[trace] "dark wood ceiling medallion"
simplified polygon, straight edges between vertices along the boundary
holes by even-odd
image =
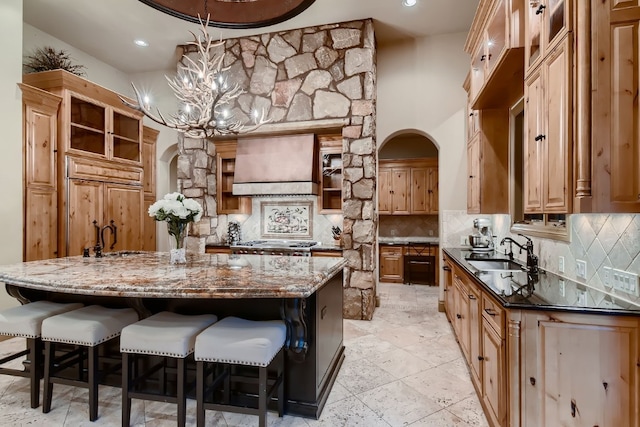
[[[204,20],[210,14],[210,26],[225,28],[258,28],[276,24],[292,18],[307,9],[316,0],[138,0],[143,3],[170,15],[192,22],[199,22],[198,15]]]

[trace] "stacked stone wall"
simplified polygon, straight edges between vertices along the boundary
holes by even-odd
[[[303,125],[310,132],[319,122],[335,119],[344,119],[343,135],[343,230],[344,256],[348,261],[344,285],[344,314],[346,318],[371,320],[375,306],[376,234],[377,221],[375,203],[377,154],[375,136],[376,92],[376,54],[372,20],[363,20],[280,32],[226,40],[224,66],[229,68],[229,81],[239,83],[246,91],[231,108],[235,116],[249,122],[253,110],[264,111],[271,120],[260,132],[270,129],[286,129],[287,124]],[[209,141],[182,139],[179,143],[178,179],[184,195],[200,200],[205,208],[203,220],[193,228],[188,242],[189,248],[203,252],[217,225],[215,186],[215,143]]]

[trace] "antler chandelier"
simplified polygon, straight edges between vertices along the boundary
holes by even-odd
[[[214,41],[206,30],[209,21],[208,17],[206,23],[200,20],[202,37],[190,32],[195,39],[186,45],[195,47],[196,58],[192,59],[188,54],[190,49],[186,49],[179,64],[176,75],[172,78],[165,76],[169,84],[180,104],[180,110],[166,119],[157,107],[156,113],[152,112],[147,98],[131,83],[138,103],[133,103],[121,97],[122,101],[128,106],[141,112],[155,122],[174,129],[192,138],[206,138],[219,135],[237,134],[241,132],[249,132],[270,121],[265,115],[264,111],[259,112],[255,110],[250,113],[254,123],[249,126],[235,117],[231,109],[235,99],[245,92],[237,83],[230,82],[227,72],[230,67],[223,67],[224,49],[217,49],[224,45],[224,40]]]

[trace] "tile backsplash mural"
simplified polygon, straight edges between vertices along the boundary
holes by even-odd
[[[640,214],[577,214],[571,216],[569,222],[571,241],[566,242],[533,237],[534,251],[539,257],[539,264],[541,268],[572,280],[580,282],[636,304],[640,304],[640,298],[614,289],[609,285],[604,285],[604,266],[640,274]],[[473,229],[472,222],[479,215],[467,215],[465,211],[444,211],[442,220],[443,247],[460,247],[460,237],[470,233]],[[523,241],[522,237],[510,233],[511,219],[509,215],[490,215],[493,225],[497,244],[505,237],[509,236],[518,241]],[[585,260],[587,265],[587,279],[576,279],[576,260]],[[560,256],[564,257],[565,272],[560,274],[558,266]],[[522,261],[526,261],[526,254],[515,251],[514,255]],[[506,248],[498,245],[497,249],[503,253]]]
[[[215,233],[206,243],[227,243],[228,221],[237,221],[240,225],[240,240],[257,240],[266,238],[289,239],[303,239],[318,241],[325,245],[334,245],[335,241],[332,236],[332,226],[343,228],[343,216],[338,214],[330,215],[317,214],[317,198],[312,196],[294,196],[290,197],[252,197],[252,215],[219,215],[216,219]],[[308,230],[304,232],[295,232],[287,236],[286,233],[271,233],[267,235],[263,229],[266,224],[262,215],[265,206],[270,207],[280,206],[287,207],[308,207]]]

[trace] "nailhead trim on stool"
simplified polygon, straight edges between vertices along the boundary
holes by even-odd
[[[205,410],[208,409],[258,415],[260,427],[266,427],[267,404],[274,392],[278,392],[278,414],[283,417],[284,407],[284,356],[283,347],[286,336],[286,327],[283,321],[278,320],[268,321],[254,321],[233,317],[226,317],[200,333],[196,339],[194,356],[197,367],[197,427],[205,427]],[[227,367],[213,382],[214,386],[224,382],[224,404],[205,403],[204,399],[206,378],[205,369],[208,361],[228,365],[258,366],[258,409],[247,408],[229,404],[231,370]],[[279,361],[277,378],[272,381],[271,389],[268,389],[268,368],[275,359]],[[242,382],[241,378],[234,376],[233,379]]]
[[[20,369],[0,368],[0,374],[25,377],[30,378],[31,408],[39,407],[39,394],[43,360],[42,353],[41,328],[43,320],[52,316],[76,309],[81,308],[84,304],[76,303],[65,304],[46,301],[38,301],[0,311],[0,335],[16,337],[23,337],[27,339],[27,349],[5,357],[0,360],[1,365],[26,355],[31,363],[28,371]]]
[[[60,383],[89,389],[89,419],[94,422],[98,417],[98,383],[100,372],[98,372],[98,345],[119,336],[124,327],[139,320],[137,313],[132,308],[108,308],[97,305],[93,305],[45,319],[42,324],[42,339],[45,343],[45,364],[43,413],[49,413],[51,406],[53,383]],[[55,351],[55,343],[64,343],[82,346],[77,352],[76,362],[80,364],[84,362],[84,346],[88,353],[88,380],[84,381],[80,378],[73,380],[66,378],[57,377],[53,375],[59,368],[71,366],[68,359],[65,363],[56,364],[54,359]]]
[[[193,353],[196,337],[201,331],[217,321],[217,315],[185,315],[169,312],[162,312],[125,327],[122,331],[120,346],[123,359],[122,380],[122,426],[130,426],[131,398],[156,401],[177,403],[177,414],[178,426],[183,427],[186,423],[186,357]],[[135,377],[135,368],[131,370],[131,365],[135,365],[136,354],[155,355],[177,359],[177,392],[175,397],[135,391],[135,386],[139,379],[144,377],[164,366],[164,362]]]

